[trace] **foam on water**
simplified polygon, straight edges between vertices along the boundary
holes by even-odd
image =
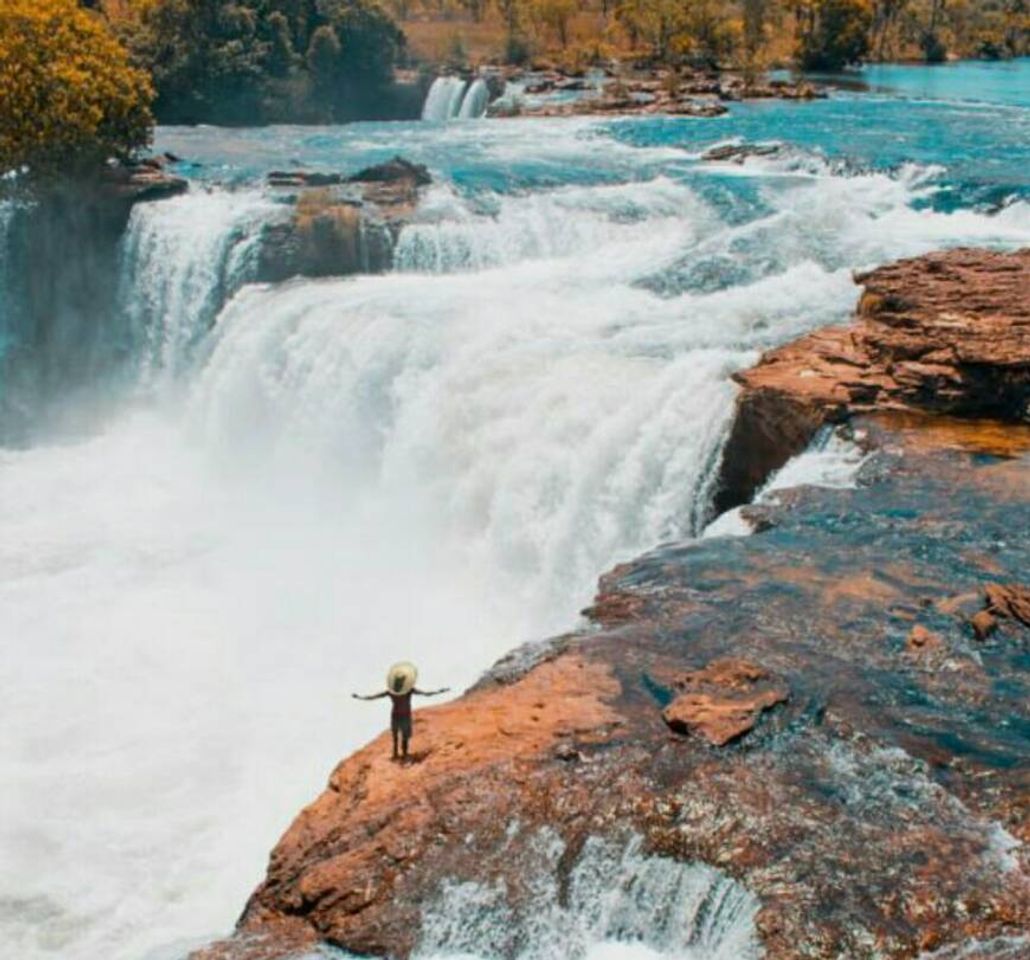
[[[416,954],[419,960],[498,960],[512,957],[527,960],[646,960],[661,958],[684,960],[756,960],[760,955],[754,921],[760,903],[746,888],[715,868],[644,854],[636,837],[622,846],[590,838],[569,876],[564,898],[558,892],[559,857],[564,849],[557,837],[541,836],[536,843],[537,856],[520,877],[522,894],[513,906],[505,885],[443,882],[440,897],[428,905],[423,916],[422,941]]]
[[[674,147],[634,147],[579,119],[553,122],[542,140],[540,124],[393,124],[388,147],[415,145],[414,155],[493,165],[514,184],[469,188],[461,167],[438,187],[401,241],[398,272],[383,276],[235,288],[248,278],[256,229],[283,212],[260,193],[198,193],[136,210],[123,253],[126,310],[139,337],[138,363],[147,384],[175,384],[142,410],[128,405],[97,434],[0,454],[0,631],[14,653],[0,662],[0,938],[20,960],[163,960],[227,929],[265,865],[268,848],[338,759],[383,726],[377,707],[350,701],[351,689],[375,689],[391,659],[416,659],[428,684],[459,687],[518,641],[570,626],[604,568],[664,540],[700,531],[734,395],[729,375],[767,347],[817,325],[845,319],[856,294],[850,271],[901,254],[973,239],[1005,246],[1030,240],[1025,204],[996,214],[919,209],[933,178],[750,170],[742,193]],[[610,917],[636,915],[626,897],[601,916],[584,907],[583,957],[617,949],[669,956],[735,957],[729,939],[624,937]],[[631,867],[664,903],[662,890],[712,891],[719,878],[665,865]],[[329,150],[366,135],[355,125],[328,137]],[[602,180],[582,165],[590,153],[605,159]],[[458,941],[436,939],[424,949],[458,950]]]

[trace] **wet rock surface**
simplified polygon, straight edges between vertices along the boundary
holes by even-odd
[[[1030,629],[1007,617],[987,640],[975,640],[966,615],[992,582],[1019,582],[1030,567],[1030,544],[1012,531],[1030,528],[1030,431],[1023,427],[1023,454],[994,456],[972,449],[921,450],[918,425],[863,422],[878,448],[856,490],[802,488],[764,507],[771,523],[763,534],[666,546],[606,575],[590,615],[595,626],[521,660],[525,673],[503,670],[454,703],[415,714],[416,763],[392,765],[386,735],[339,765],[325,793],[300,815],[271,856],[269,872],[241,919],[241,935],[204,956],[284,957],[301,945],[325,940],[361,953],[406,957],[420,941],[423,909],[447,882],[501,885],[518,901],[539,828],[556,831],[569,870],[587,839],[635,830],[650,854],[718,867],[758,897],[757,931],[766,957],[908,957],[973,941],[1019,944],[1030,913],[1028,778],[1030,771]],[[662,717],[688,689],[746,701],[749,729],[732,738],[672,734]]]
[[[664,68],[640,69],[616,76],[607,76],[599,81],[551,70],[534,75],[525,86],[525,93],[542,99],[520,103],[518,110],[512,112],[502,100],[492,112],[496,115],[558,116],[590,114],[662,114],[678,116],[715,117],[727,113],[725,102],[758,99],[808,100],[826,97],[826,91],[806,81],[748,81],[734,73],[674,72]],[[570,100],[550,100],[547,95],[578,92],[583,95]]]
[[[136,203],[161,200],[187,192],[189,185],[186,179],[167,172],[165,166],[167,162],[175,162],[173,157],[158,156],[130,164],[113,164],[104,170],[101,180],[104,193],[112,204],[124,208],[123,217],[127,217],[129,208]]]
[[[765,958],[1010,958],[1030,950],[1030,632],[1023,614],[1030,584],[1030,425],[921,416],[906,411],[861,415],[851,426],[871,450],[853,489],[795,488],[749,509],[761,518],[761,534],[667,544],[604,575],[585,629],[512,655],[459,700],[415,713],[415,762],[394,765],[387,733],[337,766],[324,793],[302,812],[272,853],[267,875],[246,906],[236,937],[198,954],[206,958],[280,958],[322,941],[362,954],[406,957],[424,941],[427,908],[448,888],[499,891],[513,918],[504,943],[479,944],[484,956],[510,956],[532,939],[532,923],[517,906],[536,903],[540,835],[551,837],[550,877],[559,903],[592,843],[635,834],[645,855],[715,869],[757,900],[754,932]],[[909,291],[906,306],[893,308],[900,330],[926,328]],[[1001,283],[1018,282],[1019,255],[998,261]],[[994,630],[978,637],[970,618],[990,613]],[[1016,333],[999,328],[993,344],[971,347],[982,355]]]
[[[663,710],[663,717],[670,728],[679,733],[700,735],[715,746],[722,746],[742,736],[753,728],[762,712],[788,700],[790,690],[772,679],[766,669],[750,661],[728,658],[713,661],[701,669],[686,674],[672,684],[680,693]]]
[[[295,276],[322,277],[384,272],[392,265],[393,249],[400,226],[415,212],[421,188],[432,182],[427,168],[398,157],[348,176],[340,173],[313,171],[271,171],[267,178],[269,185],[283,190],[284,199],[292,200],[295,212],[288,221],[268,224],[263,231],[258,279],[267,282],[278,282]]]

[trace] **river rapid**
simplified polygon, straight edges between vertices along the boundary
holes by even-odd
[[[1030,243],[1030,63],[1026,63],[873,70],[866,92],[839,91],[826,102],[734,104],[725,118],[486,119],[256,130],[160,128],[155,148],[178,154],[190,193],[135,209],[120,246],[115,308],[93,320],[112,329],[113,373],[64,398],[56,389],[32,438],[0,447],[0,783],[0,945],[19,960],[170,960],[229,930],[289,819],[321,789],[334,762],[383,729],[383,704],[356,703],[348,694],[378,690],[391,660],[416,660],[423,686],[461,688],[515,644],[572,627],[604,569],[662,541],[699,535],[709,519],[709,496],[734,401],[730,373],[808,329],[846,320],[858,293],[851,271],[959,243],[1014,248]],[[253,285],[260,228],[288,213],[262,182],[268,169],[354,170],[397,154],[428,166],[435,178],[386,275]],[[596,957],[687,956],[700,960],[745,955],[739,928],[702,949],[669,941],[623,944],[600,928],[579,946]],[[12,210],[0,209],[0,352],[18,345],[17,278],[4,271]],[[780,153],[739,164],[703,162],[704,149],[733,140],[783,143]],[[633,868],[664,889],[693,890],[698,879],[633,861]],[[53,344],[70,366],[80,362],[72,335]],[[737,926],[751,922],[746,892],[734,891]],[[473,909],[459,897],[441,910]]]

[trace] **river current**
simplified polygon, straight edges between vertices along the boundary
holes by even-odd
[[[176,169],[193,180],[188,195],[135,208],[121,245],[116,309],[94,321],[120,331],[118,373],[67,399],[71,414],[25,442],[0,448],[0,783],[0,945],[16,960],[170,960],[229,929],[289,819],[321,789],[334,763],[383,728],[382,709],[348,696],[378,689],[391,660],[415,659],[425,685],[461,688],[510,647],[572,626],[604,569],[661,541],[700,534],[735,392],[729,376],[768,348],[822,324],[846,321],[858,293],[851,271],[959,243],[1011,248],[1030,244],[1030,63],[869,70],[869,87],[812,103],[734,104],[722,119],[622,118],[471,120],[249,130],[160,128],[155,148],[184,158]],[[386,275],[253,285],[258,232],[287,211],[263,182],[267,170],[294,167],[349,171],[399,154],[428,166],[435,178]],[[723,930],[689,933],[682,905],[721,889],[721,878],[648,864],[630,849],[584,866],[584,905],[626,873],[676,896],[661,937],[618,943],[627,925],[586,922],[578,949],[596,957],[683,956],[706,960],[754,955],[747,891],[720,892],[734,910]],[[454,955],[455,940],[440,933],[460,910],[490,912],[467,891],[445,891],[427,924],[426,954]],[[10,210],[0,209],[0,351],[18,342],[13,278],[3,273]],[[703,162],[705,149],[728,141],[780,142],[780,152],[740,164]],[[533,956],[551,956],[569,921],[557,916]],[[474,957],[487,936],[459,944]]]

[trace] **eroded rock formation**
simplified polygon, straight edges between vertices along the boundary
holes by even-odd
[[[750,731],[755,725],[762,712],[788,700],[790,690],[772,679],[766,669],[750,661],[723,657],[674,681],[673,686],[680,693],[664,708],[663,717],[670,728],[679,733],[700,735],[715,746],[722,746]]]
[[[394,242],[400,226],[412,215],[418,202],[420,189],[431,181],[428,169],[396,156],[392,160],[362,170],[350,176],[317,171],[273,171],[268,176],[269,185],[294,193],[294,215],[287,221],[267,224],[263,233],[258,278],[263,281],[278,282],[294,276],[322,277],[381,272],[391,267]]]
[[[1030,250],[1007,253],[962,248],[896,262],[855,278],[865,288],[853,323],[845,327],[824,328],[765,354],[756,366],[735,376],[742,387],[736,418],[726,449],[716,508],[720,511],[749,501],[762,480],[806,446],[819,426],[870,410],[911,410],[1022,421],[1030,420]]]

